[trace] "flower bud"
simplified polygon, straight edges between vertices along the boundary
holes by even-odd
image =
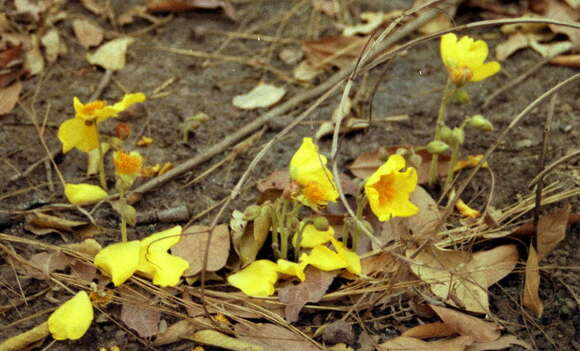
[[[257,205],[252,205],[248,207],[247,207],[244,212],[244,219],[247,220],[253,220],[260,215],[261,210],[261,206]]]
[[[115,133],[116,137],[122,140],[125,140],[130,136],[131,132],[130,126],[128,124],[120,122],[116,125],[115,129]]]
[[[330,226],[327,218],[325,217],[320,216],[313,219],[313,224],[315,228],[319,231],[326,231],[328,230]]]
[[[460,104],[469,104],[470,102],[470,95],[464,90],[459,89],[455,91],[454,96],[455,101],[456,101]]]
[[[428,151],[433,154],[441,154],[446,152],[450,148],[449,145],[442,141],[436,140],[434,140],[429,143],[426,147],[427,151]]]
[[[466,121],[466,125],[472,128],[478,129],[484,131],[493,131],[494,129],[493,124],[487,119],[483,116],[479,114],[478,114],[471,117]]]
[[[465,138],[463,129],[458,127],[457,127],[452,130],[452,137],[453,141],[459,144],[463,144],[464,142],[464,138]]]
[[[452,131],[449,127],[445,126],[443,126],[440,131],[440,138],[445,141],[449,141],[452,136]]]

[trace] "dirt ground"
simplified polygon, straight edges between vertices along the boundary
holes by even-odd
[[[132,142],[144,135],[153,138],[153,145],[139,149],[149,164],[170,162],[179,164],[222,140],[263,113],[264,109],[245,111],[232,106],[232,97],[250,91],[259,81],[274,83],[287,89],[285,100],[311,87],[306,84],[290,84],[271,72],[228,60],[198,58],[167,52],[161,48],[189,49],[231,57],[266,58],[271,66],[290,75],[293,67],[281,61],[277,55],[283,48],[300,49],[300,39],[313,39],[338,32],[322,15],[313,30],[309,1],[298,7],[296,1],[233,1],[240,21],[236,23],[227,18],[222,11],[201,10],[155,15],[168,21],[140,35],[130,48],[126,66],[115,74],[100,96],[103,100],[116,101],[126,92],[143,92],[149,96],[168,79],[176,80],[164,90],[170,94],[145,102],[119,118],[133,127]],[[50,150],[58,150],[61,144],[56,137],[59,124],[73,115],[72,99],[75,95],[85,102],[103,78],[104,71],[89,64],[84,57],[87,51],[76,42],[68,20],[57,23],[70,52],[45,69],[43,74],[26,81],[20,103],[10,114],[0,117],[0,185],[0,228],[2,232],[33,239],[40,238],[24,229],[24,221],[16,212],[48,204],[66,202],[58,178],[43,165],[15,181],[10,179],[47,155],[24,108],[35,110],[41,120],[48,111],[45,138]],[[401,122],[379,123],[364,131],[351,133],[341,139],[340,161],[344,168],[363,152],[390,145],[424,145],[432,136],[442,86],[446,75],[439,58],[438,41],[433,40],[412,49],[392,62],[382,77],[374,95],[360,105],[367,111],[372,104],[373,118],[406,114],[410,119]],[[566,238],[542,264],[541,296],[546,306],[542,319],[524,321],[519,303],[523,276],[518,269],[491,289],[492,310],[504,323],[505,330],[533,344],[539,350],[580,350],[578,297],[580,293],[578,278],[580,227],[576,224],[569,228]],[[503,69],[497,76],[467,87],[473,102],[465,107],[450,106],[448,122],[455,126],[467,115],[481,113],[489,118],[497,129],[492,133],[468,132],[463,154],[482,154],[517,114],[542,93],[578,71],[569,68],[545,65],[520,84],[498,96],[488,107],[481,109],[486,97],[542,59],[535,53],[524,49],[502,63]],[[189,181],[225,156],[225,152],[200,166],[148,193],[135,206],[140,214],[187,205],[193,217],[227,197],[261,145],[271,139],[306,107],[297,105],[294,111],[268,124],[265,133],[252,148],[199,182],[186,186]],[[538,162],[548,103],[544,103],[529,114],[500,145],[489,162],[495,177],[492,205],[500,209],[518,202],[531,192],[527,184],[538,172]],[[580,99],[576,83],[558,94],[550,139],[548,163],[579,147],[580,127]],[[273,147],[252,173],[249,183],[254,183],[275,170],[284,169],[304,136],[313,136],[320,121],[328,120],[340,97],[335,94],[314,111],[307,119]],[[118,345],[124,350],[141,350],[144,346],[113,323],[94,323],[85,337],[75,342],[59,342],[51,346],[51,350],[90,350]],[[34,314],[56,306],[40,298],[6,312],[1,310],[0,340],[31,328],[47,316]],[[13,295],[6,292],[7,288],[29,296],[46,288],[48,282],[29,278],[16,279],[11,266],[0,255],[1,306],[6,306]],[[73,182],[85,180],[86,155],[74,150],[65,155],[60,154],[54,159],[66,180]],[[89,12],[79,2],[70,2],[65,9],[71,17],[89,17],[111,32],[137,33],[151,24],[141,18],[121,28],[113,28],[108,21]],[[119,224],[115,212],[107,206],[101,206],[92,214],[105,230],[95,238],[103,245],[117,241]],[[482,171],[467,189],[465,200],[475,207],[483,207],[490,194],[490,174]],[[578,187],[579,161],[576,157],[560,167],[547,178],[548,183],[558,181],[566,189]],[[386,11],[409,7],[409,1],[349,1],[352,14],[373,10]],[[187,143],[182,143],[181,126],[187,118],[202,111],[212,118],[193,131]],[[233,209],[241,209],[257,200],[259,194],[254,186],[247,186],[226,212],[224,223]],[[167,223],[151,223],[129,228],[129,239],[137,239],[167,227]],[[282,43],[227,36],[228,32],[244,33],[249,31],[294,40]],[[480,19],[478,8],[461,7],[455,19],[459,24]],[[469,34],[487,37],[492,48],[502,36],[496,27]],[[39,248],[18,244],[10,245],[24,257],[37,252]],[[175,350],[193,349],[192,342],[181,342],[160,349]],[[54,233],[39,239],[52,244],[63,244],[62,238]],[[196,220],[195,224],[209,224],[216,212],[210,212]],[[402,322],[388,319],[382,332],[385,337],[393,335],[388,328]],[[367,87],[377,80],[372,74],[385,67],[380,67],[365,80],[359,79],[357,83]],[[137,1],[114,5],[116,13],[121,13]],[[311,84],[318,84],[337,71],[331,68]],[[318,143],[325,152],[330,151],[330,139],[326,138]],[[573,213],[580,211],[580,200],[571,199]],[[104,126],[104,135],[113,135],[114,123]],[[114,315],[119,310],[112,308],[106,312]],[[13,328],[2,327],[20,320]],[[403,323],[414,324],[413,316]],[[284,21],[284,15],[295,12]]]

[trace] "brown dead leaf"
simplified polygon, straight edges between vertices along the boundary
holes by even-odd
[[[209,227],[205,226],[190,226],[183,231],[180,242],[173,246],[171,250],[172,254],[179,256],[188,261],[190,265],[188,269],[184,272],[184,276],[192,276],[198,274],[202,268],[205,249],[207,244]],[[229,256],[230,246],[230,239],[228,226],[224,224],[216,226],[212,232],[212,234],[207,263],[206,270],[212,272],[219,270],[225,265]]]
[[[93,13],[100,16],[105,15],[107,11],[107,4],[105,0],[81,0],[82,5],[88,10]]]
[[[306,280],[296,285],[288,285],[278,289],[279,301],[286,304],[285,314],[286,320],[290,323],[294,322],[298,320],[299,313],[306,303],[312,302],[313,303],[317,302],[323,297],[334,278],[339,273],[336,271],[327,272],[319,270],[311,266],[310,266],[305,269]]]
[[[260,181],[257,186],[257,187],[260,192],[264,192],[270,189],[280,190],[284,190],[290,183],[290,176],[288,170],[279,170],[273,172],[268,176]]]
[[[341,319],[339,319],[329,324],[323,326],[322,335],[322,339],[326,345],[343,344],[352,344],[355,340],[355,336],[354,331],[352,325],[348,323]]]
[[[6,48],[4,51],[0,52],[0,69],[3,69],[13,65],[16,61],[20,59],[23,53],[23,47],[21,43],[20,45],[18,45]]]
[[[72,262],[72,258],[61,252],[41,252],[43,253],[35,254],[28,260],[35,269],[27,265],[23,266],[29,276],[38,279],[49,279],[49,274],[58,271],[64,270]]]
[[[31,17],[35,22],[39,21],[41,14],[48,9],[48,3],[28,0],[14,0],[14,4],[16,11],[20,14],[25,14]]]
[[[269,107],[277,103],[282,99],[286,92],[286,89],[282,87],[278,87],[271,84],[260,83],[250,91],[241,95],[234,96],[232,102],[235,107],[246,110]]]
[[[451,339],[427,342],[415,338],[400,336],[380,344],[377,351],[456,351],[464,351],[467,347],[473,343],[473,339],[468,336],[461,336]]]
[[[200,325],[189,320],[181,320],[171,325],[164,331],[158,334],[154,342],[153,341],[153,346],[161,346],[173,343],[180,341],[185,337],[191,335],[195,332],[201,329]]]
[[[544,14],[545,17],[557,20],[575,23],[580,19],[580,12],[572,8],[566,4],[558,0],[544,0],[546,7]],[[580,29],[550,24],[549,27],[553,32],[567,35],[573,46],[572,50],[576,51],[580,50]]]
[[[122,37],[109,41],[101,46],[93,53],[88,53],[86,56],[87,61],[92,64],[100,66],[106,69],[112,70],[114,71],[122,69],[126,63],[126,54],[128,47],[137,39],[129,37]]]
[[[196,342],[207,345],[220,347],[228,350],[239,351],[265,351],[268,349],[265,349],[261,346],[238,339],[224,334],[214,330],[201,330],[186,338]],[[280,348],[278,347],[275,349],[280,350]]]
[[[512,272],[519,258],[518,252],[515,245],[503,245],[487,251],[481,251],[473,254],[472,258],[468,265],[467,269],[473,274],[478,275],[483,275],[482,279],[477,279],[477,281],[482,281],[485,283],[484,287],[487,288],[494,284]]]
[[[384,21],[384,16],[383,12],[364,12],[359,15],[363,23],[352,25],[346,26],[342,26],[342,31],[343,35],[347,37],[351,37],[360,34],[370,34],[382,25]]]
[[[505,335],[494,341],[481,343],[477,342],[468,347],[465,351],[475,351],[498,350],[503,350],[509,348],[513,345],[518,345],[522,347],[527,350],[533,350],[533,347],[529,344],[519,339],[515,336],[511,335]]]
[[[24,68],[28,71],[29,75],[33,76],[41,73],[44,69],[45,65],[44,58],[41,52],[40,47],[40,41],[37,35],[35,34],[30,36],[30,48],[26,51],[25,56]]]
[[[361,268],[363,276],[368,276],[383,272],[387,273],[397,271],[399,266],[398,260],[391,254],[387,252],[380,252],[380,253],[361,259]]]
[[[99,45],[103,40],[104,36],[104,32],[102,28],[93,22],[87,19],[76,19],[72,22],[73,30],[79,42],[83,47],[88,48]]]
[[[549,63],[562,66],[574,68],[580,68],[580,54],[574,54],[570,55],[560,55],[549,61]]]
[[[441,14],[425,24],[418,29],[418,32],[422,34],[432,34],[453,27],[451,22],[452,16],[451,17],[447,10],[445,14]]]
[[[535,249],[532,245],[529,250],[525,271],[525,281],[522,301],[524,306],[533,311],[538,319],[543,315],[544,306],[539,295],[540,278],[539,269],[539,259]]]
[[[26,216],[24,228],[29,231],[37,235],[44,235],[52,233],[58,233],[65,241],[69,241],[66,235],[72,233],[79,227],[87,224],[87,222],[69,220],[55,216],[49,215],[38,211],[34,211]]]
[[[360,55],[369,37],[357,37],[334,36],[327,37],[317,40],[303,42],[303,49],[311,65],[315,68],[322,68],[331,66],[338,67],[343,67],[347,65]]]
[[[159,311],[144,307],[140,305],[131,304],[125,301],[122,306],[121,315],[121,319],[125,324],[128,327],[134,330],[140,337],[147,338],[157,335],[159,328],[158,328],[160,320],[161,314]]]
[[[227,17],[234,21],[238,21],[238,17],[235,9],[228,1],[218,0],[150,0],[148,3],[147,8],[149,12],[183,12],[198,9],[216,9],[220,8],[223,10]]]
[[[416,326],[403,332],[401,336],[410,337],[421,339],[433,338],[438,337],[444,337],[451,336],[457,333],[442,322],[434,322]]]
[[[441,217],[438,205],[426,190],[420,186],[417,186],[416,190],[410,195],[410,201],[419,208],[419,212],[415,215],[407,218],[408,227],[413,235],[418,238],[421,239],[435,234],[434,230]]]
[[[452,309],[433,305],[430,306],[450,329],[460,335],[472,337],[475,342],[489,342],[497,340],[501,334],[501,327],[497,325],[480,319],[460,312]]]
[[[4,115],[10,113],[16,105],[19,99],[20,94],[22,90],[22,83],[19,81],[17,81],[8,87],[0,88],[0,115]]]
[[[287,329],[273,324],[260,323],[252,324],[248,322],[235,324],[235,332],[239,335],[239,339],[261,347],[265,351],[273,350],[282,351],[315,351],[320,349],[315,346],[307,339],[294,333]]]
[[[45,57],[49,63],[55,62],[59,56],[65,55],[68,51],[65,42],[61,38],[59,33],[57,29],[53,28],[43,35],[40,40],[45,50]]]
[[[538,248],[537,252],[538,256],[538,261],[540,261],[552,252],[552,251],[565,237],[568,222],[571,212],[571,205],[567,204],[566,206],[540,218],[538,224],[538,234],[537,241]]]

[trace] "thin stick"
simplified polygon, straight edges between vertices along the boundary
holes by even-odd
[[[529,183],[529,187],[533,187],[541,178],[543,178],[556,167],[560,164],[565,162],[575,157],[580,155],[580,149],[574,151],[567,155],[566,155],[555,161],[549,165],[544,169]]]
[[[556,93],[551,98],[548,112],[544,126],[542,145],[542,151],[538,163],[538,172],[544,169],[549,145],[549,138],[551,134],[551,125],[558,94]],[[540,177],[537,183],[536,189],[534,214],[533,223],[535,235],[533,235],[531,245],[537,248],[537,235],[538,237],[537,227],[539,222],[542,196],[542,191],[544,187],[543,177]]]

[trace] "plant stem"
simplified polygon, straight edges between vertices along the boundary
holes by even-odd
[[[101,142],[100,137],[98,126],[98,122],[95,121],[95,127],[98,145],[99,155],[98,165],[99,175],[99,179],[101,187],[106,191],[107,191],[107,187],[105,170],[104,161],[104,154],[103,147]]]
[[[453,179],[455,166],[456,166],[458,159],[460,145],[461,144],[457,142],[453,142],[452,149],[451,158],[447,175],[444,187],[444,193],[448,191]]]
[[[436,123],[434,140],[437,141],[441,140],[441,132],[442,128],[445,124],[446,114],[446,107],[455,89],[450,79],[448,79],[445,86],[440,105],[438,113],[438,117]],[[438,154],[433,154],[430,166],[429,175],[429,185],[433,186],[437,180],[438,176]]]
[[[126,242],[128,241],[127,228],[127,222],[125,218],[126,217],[122,215],[121,218],[121,236],[122,242]]]

